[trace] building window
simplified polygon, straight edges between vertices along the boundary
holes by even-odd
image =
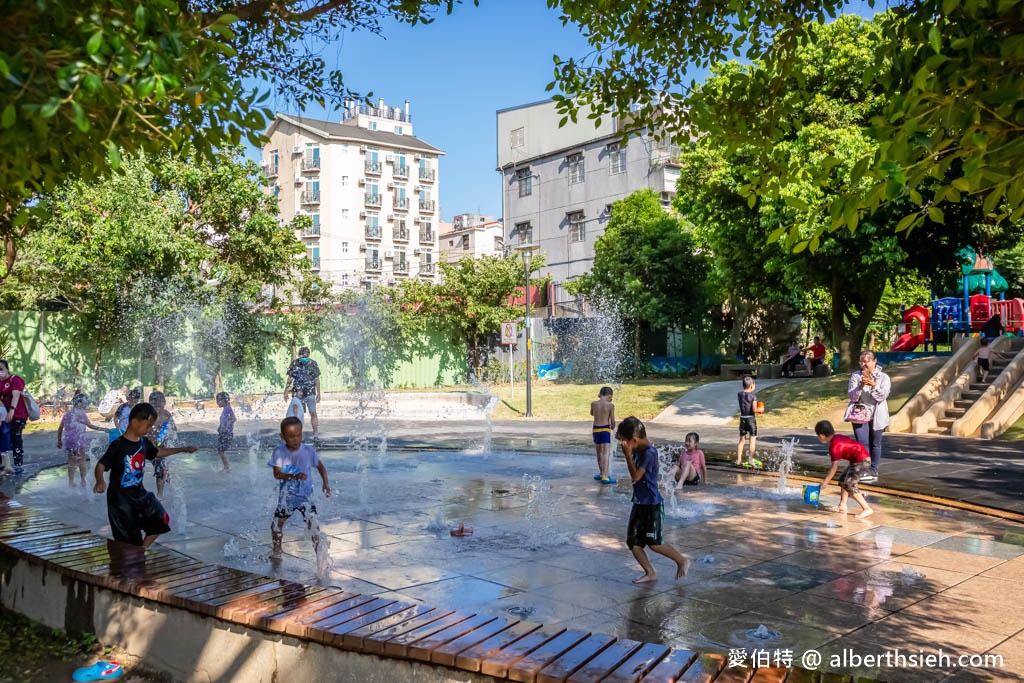
[[[470,241],[469,239],[469,235],[463,235],[461,241],[462,251],[469,251],[469,245]]]
[[[304,169],[320,169],[320,149],[318,143],[306,143],[304,155],[302,164]]]
[[[403,135],[404,131],[403,127],[399,126],[395,126],[395,133],[398,135]]]
[[[347,176],[342,176],[341,181],[341,186],[346,188],[349,184],[349,177]]]
[[[311,215],[312,223],[313,234],[319,235],[321,222],[320,221],[320,213],[316,213]]]
[[[532,182],[533,176],[529,167],[516,170],[516,177],[518,185],[518,189],[519,197],[524,197],[532,194]]]
[[[369,123],[369,130],[373,131],[377,131],[378,127],[377,122],[371,121]]]
[[[341,252],[344,253],[348,253],[349,251],[349,243],[347,242],[342,242],[341,245]]]
[[[349,209],[345,208],[341,210],[341,216],[343,220],[347,220],[349,217]]]
[[[347,286],[349,285],[349,273],[345,273],[341,275],[341,281],[342,285]]]
[[[278,198],[280,194],[280,186],[276,184],[275,183],[273,190],[273,194],[275,198]]]
[[[614,175],[626,172],[626,149],[625,145],[615,143],[608,145],[609,167],[609,174]]]
[[[517,242],[523,244],[532,243],[532,224],[528,221],[515,224],[515,228],[513,233],[516,238]]]
[[[566,160],[568,168],[569,178],[569,184],[576,184],[584,182],[584,158],[582,153],[577,153],[568,156]]]
[[[313,269],[320,269],[320,250],[319,246],[312,246],[308,251],[308,255],[311,261],[311,265]]]
[[[504,243],[502,237],[498,236],[494,236],[494,251],[499,252],[503,251]]]
[[[569,238],[571,242],[581,242],[586,240],[584,213],[581,211],[567,213],[567,218],[569,229]]]
[[[672,202],[674,197],[674,193],[670,192],[661,192],[661,203],[663,207],[668,208],[672,207]]]
[[[454,240],[449,240],[449,248],[454,248]]]
[[[510,138],[510,144],[512,148],[522,147],[525,143],[525,127],[521,127],[511,131]]]

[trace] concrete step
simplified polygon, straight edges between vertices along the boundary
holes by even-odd
[[[928,430],[928,434],[941,435],[949,435],[950,431],[948,428],[934,427]]]
[[[945,410],[945,417],[955,419],[963,416],[966,412],[967,408],[953,408]]]
[[[973,401],[967,400],[957,400],[953,402],[956,409],[964,409],[964,410],[968,409],[973,405]]]
[[[948,430],[952,425],[955,421],[955,418],[948,418],[944,417],[937,420],[938,426],[948,431]]]
[[[971,392],[976,392],[983,393],[990,385],[990,383],[971,383],[969,388]]]
[[[968,401],[973,404],[976,400],[982,396],[984,392],[980,391],[969,391],[961,394],[961,398]]]

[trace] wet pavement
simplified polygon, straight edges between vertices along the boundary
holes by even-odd
[[[687,488],[679,501],[668,505],[664,538],[693,560],[688,577],[673,582],[671,562],[654,555],[660,581],[640,587],[630,583],[639,570],[622,540],[630,507],[628,483],[605,488],[593,480],[594,458],[576,424],[503,423],[495,426],[492,452],[484,453],[482,423],[394,423],[386,429],[392,450],[382,453],[372,438],[363,450],[347,449],[352,423],[337,421],[324,424],[327,445],[322,452],[335,495],[324,499],[314,474],[321,527],[330,540],[330,572],[318,579],[312,545],[298,520],[288,521],[282,559],[269,561],[269,524],[277,496],[266,462],[273,439],[265,427],[262,447],[232,451],[232,472],[217,473],[218,458],[211,450],[172,459],[173,488],[164,496],[176,532],[161,538],[161,544],[204,560],[314,584],[321,582],[353,591],[600,632],[623,638],[725,653],[738,650],[802,653],[813,648],[826,657],[824,667],[892,681],[1024,680],[1024,612],[1024,525],[963,511],[889,497],[869,496],[877,514],[863,521],[830,514],[803,504],[798,487],[776,492],[774,479],[713,470],[710,487]],[[66,473],[55,468],[24,484],[16,499],[50,516],[109,535],[103,497],[67,488]],[[842,662],[843,648],[863,656],[890,650],[1002,655],[1004,665],[961,669],[857,666]],[[727,444],[727,431],[702,428],[704,445]],[[472,537],[452,538],[448,530],[462,523],[474,529]],[[674,433],[652,428],[653,440],[673,439]],[[209,433],[184,433],[184,440],[209,441]],[[154,488],[150,469],[145,484]]]

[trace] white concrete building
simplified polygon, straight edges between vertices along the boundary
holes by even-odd
[[[442,262],[455,263],[465,257],[478,258],[485,256],[502,256],[504,249],[503,223],[491,216],[475,214],[460,214],[454,217],[451,230],[440,234],[439,243]]]
[[[414,136],[408,100],[403,108],[387,107],[381,99],[376,107],[350,101],[340,124],[278,113],[266,134],[269,141],[262,149],[263,169],[280,204],[281,220],[289,224],[297,214],[308,214],[313,226],[299,235],[319,275],[341,289],[387,284],[408,276],[432,279],[437,276],[439,208],[439,158],[445,153]]]
[[[581,111],[577,122],[558,127],[561,117],[553,101],[548,100],[497,111],[497,169],[502,175],[502,197],[506,244],[537,243],[545,257],[545,273],[552,274],[551,303],[554,309],[575,310],[575,298],[565,292],[562,283],[590,271],[593,263],[595,242],[604,232],[608,222],[610,205],[639,189],[650,188],[657,192],[665,206],[671,205],[679,175],[678,149],[667,142],[657,142],[646,135],[635,135],[623,144],[620,135],[620,120],[605,116],[599,128]]]

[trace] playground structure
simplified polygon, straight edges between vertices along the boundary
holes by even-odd
[[[1024,298],[1004,299],[1009,284],[996,270],[990,258],[977,253],[973,248],[968,247],[958,252],[962,278],[960,285],[961,296],[933,298],[930,309],[921,305],[915,305],[903,310],[900,336],[890,350],[894,352],[911,351],[922,345],[927,350],[927,344],[950,343],[956,334],[969,336],[980,331],[993,315],[998,314],[1006,331],[1018,335],[1024,328]]]

